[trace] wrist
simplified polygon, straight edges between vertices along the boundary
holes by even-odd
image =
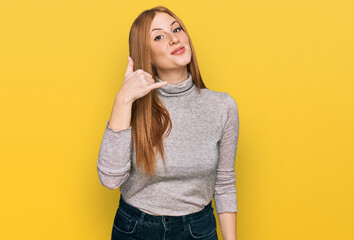
[[[120,93],[118,93],[116,97],[116,101],[120,104],[127,105],[131,105],[133,103],[132,99],[129,98]]]

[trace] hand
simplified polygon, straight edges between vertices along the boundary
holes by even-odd
[[[123,84],[121,88],[118,93],[121,96],[129,102],[134,102],[135,100],[144,96],[154,89],[164,86],[169,82],[163,81],[155,83],[155,81],[151,75],[151,74],[140,69],[133,71],[133,66],[134,64],[132,59],[129,55],[128,60],[128,64],[124,79]]]

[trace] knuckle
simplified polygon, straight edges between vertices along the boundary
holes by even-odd
[[[143,78],[146,82],[147,78],[145,74],[143,74],[140,76],[142,80]]]

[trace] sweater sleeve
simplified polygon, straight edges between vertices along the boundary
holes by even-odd
[[[121,130],[116,131],[108,126],[109,121],[107,121],[106,126],[105,132],[102,140],[99,152],[97,163],[97,168],[99,180],[102,185],[112,190],[118,188],[121,184],[127,180],[130,174],[131,160],[131,127]]]
[[[238,212],[237,204],[236,189],[235,182],[236,184],[235,167],[235,160],[237,148],[239,128],[239,124],[238,109],[236,101],[227,93],[227,97],[228,109],[227,117],[222,136],[219,142],[219,161],[217,169],[216,178],[215,190],[214,195],[215,204],[217,213],[228,212]]]

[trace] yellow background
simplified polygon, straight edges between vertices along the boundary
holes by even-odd
[[[194,44],[202,76],[209,89],[229,92],[238,103],[240,122],[239,142],[236,160],[238,211],[238,240],[273,240],[354,239],[354,172],[353,129],[354,115],[354,31],[353,2],[349,0],[329,1],[230,1],[123,1],[24,0],[18,1],[3,1],[0,5],[0,69],[1,198],[0,239],[109,239],[115,212],[118,205],[119,189],[112,191],[100,185],[95,167],[106,122],[109,118],[115,97],[122,83],[127,64],[129,28],[140,12],[158,5],[166,6],[178,15],[185,24]],[[221,240],[220,224],[217,232]]]

